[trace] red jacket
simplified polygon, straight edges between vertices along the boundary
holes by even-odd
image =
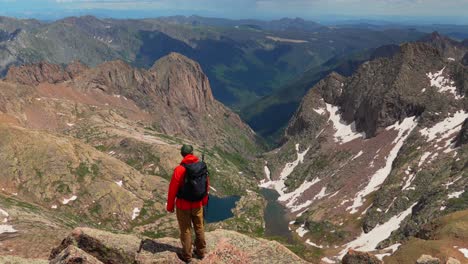
[[[174,211],[174,204],[178,208],[182,210],[189,210],[195,208],[199,208],[208,204],[208,195],[204,197],[201,201],[193,202],[182,199],[176,198],[178,192],[184,182],[186,170],[182,165],[178,165],[174,170],[169,187],[167,203],[167,208],[166,206],[167,211]],[[198,157],[191,154],[187,154],[182,160],[181,164],[189,164],[195,163],[199,161]],[[207,194],[209,190],[209,180],[208,178]]]

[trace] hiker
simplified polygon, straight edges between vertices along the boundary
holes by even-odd
[[[208,171],[205,163],[193,154],[193,147],[190,145],[183,145],[180,152],[183,157],[182,162],[175,169],[169,187],[167,205],[167,211],[173,213],[175,205],[176,213],[180,231],[180,238],[182,245],[182,253],[178,254],[180,259],[186,262],[190,262],[192,255],[192,223],[196,234],[194,254],[196,258],[203,259],[206,252],[206,244],[204,232],[204,211],[203,206],[206,206],[208,202],[208,194],[209,186]]]

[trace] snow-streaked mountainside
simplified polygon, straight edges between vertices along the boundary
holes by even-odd
[[[264,155],[262,171],[265,175],[259,186],[277,190],[281,196],[277,199],[289,210],[290,227],[304,243],[321,253],[323,263],[338,263],[349,249],[371,252],[390,263],[413,244],[407,242],[410,237],[428,238],[421,235],[424,226],[439,218],[468,208],[467,198],[468,174],[466,168],[468,157],[467,135],[468,111],[468,68],[463,60],[468,47],[434,34],[432,39],[422,42],[402,44],[398,53],[389,58],[381,58],[364,63],[352,76],[347,78],[335,73],[329,75],[310,90],[286,128],[283,146]],[[427,252],[443,258],[453,253],[453,246],[466,248],[466,230],[460,234],[462,242],[457,244],[446,243],[438,249]],[[456,251],[452,257],[463,259],[463,255]]]

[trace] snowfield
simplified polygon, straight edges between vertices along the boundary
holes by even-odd
[[[297,156],[296,160],[292,162],[286,164],[281,173],[280,174],[280,178],[277,180],[262,181],[259,187],[266,188],[268,188],[276,190],[280,195],[281,196],[285,195],[285,193],[286,187],[285,182],[288,177],[300,163],[303,163],[304,159],[305,156],[310,149],[311,148],[307,148],[304,152],[299,152],[299,149],[300,145],[296,143],[295,149],[296,147]],[[267,177],[271,179],[271,175],[270,174],[266,174]],[[267,171],[268,170],[265,170],[265,174]]]
[[[450,79],[443,76],[443,73],[445,69],[445,66],[443,69],[438,72],[434,73],[427,73],[427,76],[429,79],[432,87],[436,87],[440,93],[444,93],[447,92],[452,94],[458,100],[463,98],[463,96],[458,95],[456,86],[454,86],[454,82]]]
[[[385,166],[377,171],[371,176],[370,180],[367,185],[364,189],[357,193],[352,205],[345,210],[351,210],[350,213],[353,214],[357,212],[359,208],[363,205],[364,201],[364,197],[377,190],[389,175],[391,171],[393,163],[405,141],[413,130],[417,127],[417,122],[416,117],[409,117],[405,119],[400,123],[401,124],[397,123],[385,129],[388,130],[397,130],[398,134],[396,138],[393,142],[395,145],[387,157]]]
[[[368,233],[363,233],[356,239],[346,244],[344,249],[339,254],[340,259],[346,254],[349,249],[352,249],[360,251],[370,251],[375,250],[376,246],[382,241],[388,238],[391,234],[391,233],[399,228],[401,223],[405,218],[411,214],[413,207],[418,203],[414,203],[414,204],[400,214],[396,215],[391,218],[385,223],[377,226]]]
[[[343,144],[351,141],[358,138],[364,138],[366,137],[365,133],[360,133],[356,131],[355,124],[354,122],[348,125],[343,121],[339,112],[339,108],[330,104],[326,104],[326,111],[330,113],[329,121],[331,121],[335,130],[334,138],[335,142],[338,142]]]
[[[468,116],[468,113],[464,111],[458,111],[452,116],[454,117],[449,117],[438,123],[430,128],[426,128],[419,130],[420,134],[426,137],[429,142],[436,140],[437,143],[443,140],[448,138],[455,133],[459,132],[461,130],[461,126],[465,120]]]

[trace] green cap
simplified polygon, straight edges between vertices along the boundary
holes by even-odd
[[[193,147],[190,145],[188,145],[184,144],[181,148],[181,154],[184,156],[188,154],[193,154]]]

